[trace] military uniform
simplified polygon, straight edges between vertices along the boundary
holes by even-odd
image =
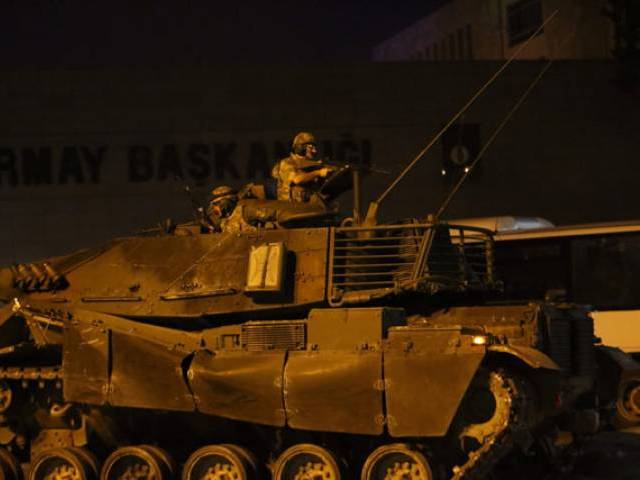
[[[217,232],[235,233],[256,231],[256,228],[248,223],[244,216],[244,206],[239,201],[239,194],[229,186],[221,186],[213,190],[211,194],[212,196],[207,212],[212,231]]]
[[[277,190],[277,196],[278,200],[301,202],[307,202],[311,199],[313,192],[307,185],[297,185],[293,183],[293,178],[302,171],[300,164],[303,163],[296,156],[292,155],[279,161],[273,168],[272,173],[272,177],[276,179],[278,183]],[[304,158],[301,160],[308,164]]]
[[[237,205],[230,215],[222,219],[220,224],[222,232],[230,233],[247,232],[253,232],[257,231],[256,227],[249,224],[244,217],[244,205]]]
[[[206,212],[211,231],[219,232],[224,230],[224,226],[237,208],[238,198],[236,191],[230,187],[226,186],[221,186],[216,188],[211,192],[212,198],[207,208]]]
[[[277,180],[277,196],[278,200],[297,202],[310,202],[314,197],[314,190],[310,185],[319,183],[326,174],[322,169],[322,162],[312,160],[317,153],[315,137],[307,132],[299,132],[293,140],[290,155],[277,163],[272,170],[272,177]]]

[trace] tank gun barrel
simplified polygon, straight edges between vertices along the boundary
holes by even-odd
[[[339,162],[328,160],[317,166],[316,168],[319,168],[327,166],[336,168],[337,169],[344,169],[352,171],[355,170],[366,173],[372,173],[388,175],[390,172],[386,170],[379,169],[371,165],[366,165],[361,163]]]

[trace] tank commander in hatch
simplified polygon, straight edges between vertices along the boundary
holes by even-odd
[[[228,186],[220,186],[215,188],[211,192],[211,197],[206,210],[206,215],[212,231],[221,231],[222,220],[229,217],[237,204],[238,198],[235,190]]]
[[[253,231],[256,229],[246,221],[244,217],[244,207],[238,204],[239,200],[238,194],[235,190],[228,186],[221,186],[214,189],[211,193],[212,197],[207,208],[207,215],[214,232],[222,232],[235,233],[243,231]]]
[[[236,207],[238,201],[238,197],[235,190],[228,186],[219,186],[212,190],[211,197],[207,209],[207,216],[213,231],[220,232],[222,229],[223,221],[229,218]]]
[[[314,198],[314,192],[336,168],[325,165],[320,160],[316,160],[317,152],[316,140],[312,134],[307,132],[300,132],[294,137],[290,155],[277,163],[272,170],[272,177],[277,180],[277,196],[278,200],[297,202],[311,202]]]

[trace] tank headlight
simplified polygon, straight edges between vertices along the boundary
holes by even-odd
[[[488,337],[485,335],[476,335],[472,337],[472,344],[478,346],[483,346],[488,344]]]

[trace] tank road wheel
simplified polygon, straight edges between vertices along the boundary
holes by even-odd
[[[249,452],[237,445],[212,445],[203,447],[199,449],[190,456],[183,467],[182,476],[182,480],[254,480],[257,478],[255,461]]]
[[[22,471],[20,464],[13,454],[8,451],[4,449],[0,448],[0,480],[22,480],[23,476]]]
[[[258,478],[262,476],[259,474],[258,463],[256,457],[248,450],[240,446],[231,444],[224,444],[223,446],[233,450],[241,456],[245,462],[247,466],[250,477],[248,478]]]
[[[273,480],[341,480],[341,471],[337,462],[333,454],[324,448],[311,444],[299,444],[285,450],[277,459],[273,466]]]
[[[635,379],[624,383],[618,388],[618,397],[616,401],[614,415],[611,422],[615,429],[620,429],[633,427],[640,425],[640,381]]]
[[[161,460],[165,467],[168,469],[170,477],[173,477],[176,470],[176,465],[174,460],[172,456],[165,450],[156,446],[150,445],[140,445],[140,447],[148,452],[157,459]]]
[[[391,444],[379,447],[370,454],[363,467],[361,474],[361,480],[429,480],[433,479],[433,475],[427,459],[421,452],[411,449],[408,445],[402,444]]]
[[[131,446],[119,448],[108,457],[103,466],[100,477],[101,480],[169,480],[172,476],[172,462],[165,452],[157,448],[146,445],[140,446]]]
[[[97,462],[93,456],[88,452],[80,448],[70,447],[65,448],[56,448],[44,451],[36,457],[32,463],[29,475],[29,480],[95,480],[98,476],[98,467]]]

